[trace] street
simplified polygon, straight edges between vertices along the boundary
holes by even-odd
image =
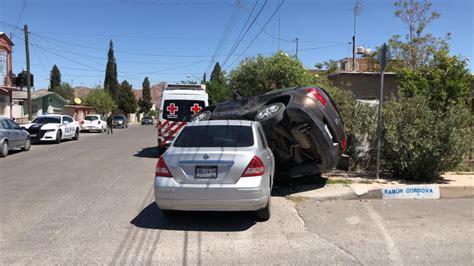
[[[58,145],[50,144],[33,145],[29,152],[13,152],[8,157],[0,159],[0,265],[31,264],[39,265],[62,264],[190,264],[194,265],[253,264],[356,264],[371,265],[392,264],[396,265],[425,264],[471,264],[474,259],[474,199],[337,201],[320,202],[308,200],[289,200],[280,193],[272,198],[272,216],[268,222],[257,223],[252,213],[223,213],[209,212],[183,213],[171,218],[164,218],[154,202],[153,187],[154,170],[157,159],[155,127],[131,125],[129,129],[115,129],[113,135],[83,133],[78,141],[66,141]]]

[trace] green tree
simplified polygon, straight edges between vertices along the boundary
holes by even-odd
[[[61,74],[59,68],[55,65],[53,65],[52,69],[50,72],[50,84],[48,88],[48,91],[54,91],[55,88],[61,86]]]
[[[139,113],[143,113],[147,114],[150,110],[151,109],[153,104],[152,101],[151,93],[150,84],[148,77],[145,77],[145,78],[142,85],[142,96],[139,100],[138,103],[139,109]]]
[[[389,42],[393,59],[391,67],[395,68],[403,67],[407,67],[413,70],[427,63],[432,58],[436,51],[448,49],[447,41],[450,37],[449,32],[445,38],[438,38],[429,33],[425,33],[426,27],[430,25],[432,21],[440,17],[440,14],[434,11],[431,11],[432,5],[429,1],[420,2],[416,0],[396,0],[395,5],[396,10],[395,14],[405,25],[408,31],[405,35],[403,41],[401,35],[393,35]]]
[[[131,113],[135,113],[137,108],[137,104],[133,91],[132,87],[126,80],[122,82],[122,83],[119,90],[118,105],[118,109],[124,113],[127,114]]]
[[[213,70],[211,74],[210,80],[207,84],[207,91],[209,95],[209,100],[210,104],[213,104],[229,100],[231,96],[231,92],[227,83],[226,82],[225,75],[221,68],[220,64],[217,62],[215,65]]]
[[[237,91],[243,96],[249,96],[264,93],[274,89],[285,87],[299,86],[306,85],[310,82],[310,78],[302,62],[294,57],[291,57],[282,52],[280,52],[270,57],[257,56],[256,58],[248,58],[242,61],[240,65],[230,73],[230,86],[232,90]]]
[[[434,56],[430,63],[415,70],[405,68],[400,70],[397,77],[397,82],[400,89],[400,94],[405,97],[412,97],[416,95],[420,95],[429,99],[431,107],[444,109],[449,105],[453,103],[461,104],[465,105],[469,101],[472,76],[468,70],[466,61],[462,60],[456,56],[449,56],[446,50],[439,50]]]
[[[85,100],[85,102],[91,106],[99,113],[103,115],[105,115],[115,109],[115,105],[113,100],[109,94],[104,90],[99,87],[96,88],[90,91]]]
[[[60,86],[55,86],[52,91],[58,94],[65,99],[71,101],[71,102],[73,101],[75,96],[74,94],[74,90],[69,83],[65,82],[62,82]]]
[[[113,43],[111,39],[109,45],[108,58],[106,68],[104,83],[104,88],[106,92],[110,94],[115,103],[119,102],[118,101],[118,91],[120,86],[118,82],[118,78],[116,61],[114,56]]]

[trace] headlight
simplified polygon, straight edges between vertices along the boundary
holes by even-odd
[[[53,132],[56,130],[54,129],[46,129],[42,131],[49,132]]]

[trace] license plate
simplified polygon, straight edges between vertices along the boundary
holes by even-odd
[[[37,137],[37,134],[30,134],[30,137],[35,138]]]
[[[217,166],[196,166],[195,171],[195,178],[208,179],[213,179],[217,178]]]

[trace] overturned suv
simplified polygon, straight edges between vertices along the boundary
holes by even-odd
[[[342,120],[333,101],[325,90],[319,87],[298,87],[296,88],[288,88],[271,91],[265,94],[248,97],[208,106],[194,116],[193,121],[208,120],[253,120],[258,121],[262,124],[270,146],[274,154],[278,172],[281,176],[298,177],[322,173],[334,168],[345,151],[347,143]]]

